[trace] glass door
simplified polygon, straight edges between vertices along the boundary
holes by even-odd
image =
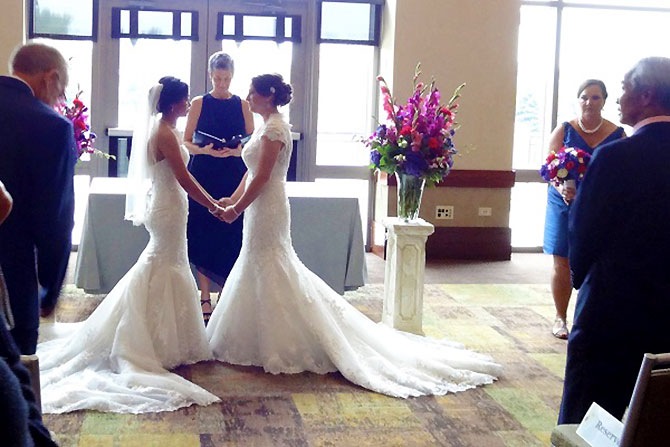
[[[207,0],[167,0],[139,2],[130,0],[107,0],[100,3],[100,37],[93,56],[93,78],[98,81],[92,111],[101,122],[108,137],[108,152],[116,156],[116,160],[110,160],[105,173],[99,171],[97,175],[126,176],[133,126],[144,107],[148,90],[164,76],[175,76],[190,85],[193,92],[202,90],[206,62],[199,62],[207,57]],[[182,130],[185,125],[185,118],[177,123]]]
[[[252,77],[270,72],[281,74],[285,81],[292,84],[294,88],[294,98],[288,108],[284,110],[296,133],[295,137],[298,141],[304,131],[303,122],[304,110],[295,104],[301,102],[304,95],[297,81],[305,78],[306,46],[305,42],[308,11],[308,2],[295,0],[281,2],[262,0],[255,1],[239,0],[210,0],[208,12],[209,20],[208,48],[210,54],[216,51],[224,51],[232,57],[235,63],[235,71],[231,86],[231,92],[246,99]],[[254,115],[255,125],[259,126],[262,120],[260,116]],[[207,87],[211,87],[209,79],[205,79]],[[294,145],[294,149],[305,150],[301,148]],[[298,179],[304,179],[302,175],[298,174]]]

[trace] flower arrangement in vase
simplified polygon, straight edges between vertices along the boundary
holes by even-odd
[[[454,146],[453,137],[459,125],[454,121],[458,106],[457,101],[465,84],[459,86],[446,104],[441,103],[441,95],[433,80],[427,85],[418,81],[421,71],[418,63],[413,78],[413,93],[404,105],[398,105],[382,75],[377,78],[381,85],[383,109],[387,112],[388,124],[381,124],[365,142],[370,149],[371,169],[396,175],[398,186],[398,216],[407,221],[417,219],[424,185],[433,186],[446,178],[453,165],[453,157],[457,152]]]

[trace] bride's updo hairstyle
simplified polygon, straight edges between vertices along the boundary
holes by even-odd
[[[254,90],[262,96],[265,97],[273,96],[272,102],[274,106],[283,106],[289,103],[292,98],[292,89],[291,85],[284,82],[283,77],[279,74],[265,74],[257,76],[252,79],[252,83]]]
[[[172,105],[178,103],[188,96],[188,85],[177,78],[170,76],[165,76],[159,80],[159,84],[163,85],[158,101],[157,110],[161,114],[170,112]]]

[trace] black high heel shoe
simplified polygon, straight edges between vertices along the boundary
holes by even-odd
[[[209,304],[210,307],[210,311],[202,311],[204,323],[206,327],[211,317],[213,309],[211,301],[212,300],[208,298],[208,299],[201,300],[201,309],[204,304]]]

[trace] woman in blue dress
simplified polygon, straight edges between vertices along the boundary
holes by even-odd
[[[184,143],[192,155],[189,165],[189,170],[202,187],[214,197],[228,197],[233,193],[247,170],[240,156],[241,148],[212,151],[211,145],[201,147],[193,143],[194,132],[199,131],[227,140],[235,136],[251,134],[254,130],[253,119],[248,103],[228,90],[234,73],[234,62],[228,54],[218,51],[209,58],[208,67],[213,89],[208,93],[193,99],[184,134]],[[229,226],[208,213],[206,209],[190,200],[187,230],[189,261],[196,267],[203,315],[206,323],[212,311],[210,296],[213,281],[222,287],[239,254],[242,243],[242,219]]]
[[[569,334],[566,321],[567,310],[572,289],[568,256],[568,214],[570,205],[577,191],[572,187],[549,185],[548,192],[544,236],[544,252],[553,255],[553,269],[551,281],[551,288],[556,310],[556,316],[552,331],[554,336],[561,339],[567,339]],[[562,147],[576,147],[591,153],[599,146],[625,136],[624,129],[603,118],[601,113],[607,97],[606,86],[601,80],[590,79],[579,85],[578,96],[581,116],[557,126],[550,138],[549,151],[556,151]]]

